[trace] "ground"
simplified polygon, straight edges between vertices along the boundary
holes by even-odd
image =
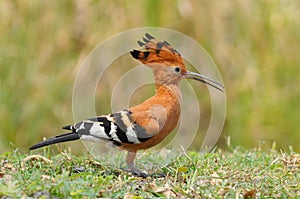
[[[160,161],[158,154],[151,151],[137,161],[137,165],[144,169],[148,169],[149,177],[143,178],[133,176],[122,169],[124,167],[123,154],[117,157],[108,156],[105,164],[88,153],[73,155],[70,151],[58,152],[48,148],[31,154],[23,153],[17,149],[13,151],[3,153],[0,158],[1,169],[0,174],[0,198],[91,198],[103,197],[110,198],[153,198],[157,197],[166,198],[300,198],[300,155],[292,151],[284,152],[273,149],[263,150],[256,148],[248,150],[238,146],[227,150],[216,149],[209,153],[200,153],[193,151],[184,152],[181,148],[178,152],[176,158],[160,167],[149,166],[150,162]]]

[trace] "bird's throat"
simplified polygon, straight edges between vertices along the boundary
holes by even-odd
[[[156,84],[156,96],[162,99],[169,100],[173,101],[174,100],[181,104],[182,98],[181,92],[179,86],[175,84],[165,85],[160,84]]]

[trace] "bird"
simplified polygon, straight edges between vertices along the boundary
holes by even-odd
[[[134,49],[130,51],[132,57],[152,69],[154,75],[156,94],[140,104],[111,114],[107,114],[84,120],[80,122],[62,127],[62,129],[70,131],[68,133],[59,135],[45,140],[30,147],[29,149],[32,150],[42,147],[58,143],[77,140],[82,140],[96,142],[106,141],[111,143],[119,149],[127,151],[126,160],[127,170],[134,175],[144,177],[148,176],[148,173],[136,167],[134,163],[137,151],[149,149],[159,143],[177,126],[181,111],[181,92],[179,86],[179,82],[184,79],[191,79],[199,81],[219,90],[224,92],[224,86],[220,83],[208,77],[198,73],[187,70],[182,57],[180,53],[176,50],[166,41],[160,41],[148,33],[145,33],[144,37],[136,43],[141,47],[138,50]]]

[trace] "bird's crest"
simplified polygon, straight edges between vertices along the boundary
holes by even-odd
[[[149,65],[155,64],[164,63],[168,62],[174,65],[184,66],[183,65],[183,61],[181,56],[179,52],[174,49],[168,42],[164,41],[159,41],[157,40],[152,36],[148,33],[146,33],[144,38],[143,36],[143,41],[137,41],[138,45],[143,48],[140,50],[134,50],[130,51],[132,57],[140,61],[144,64]]]

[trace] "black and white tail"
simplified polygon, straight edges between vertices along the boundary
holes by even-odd
[[[76,140],[80,139],[80,138],[79,134],[75,132],[71,132],[71,133],[64,134],[56,136],[52,138],[50,138],[46,140],[36,144],[30,147],[29,149],[32,150],[42,147],[58,143],[70,141]]]

